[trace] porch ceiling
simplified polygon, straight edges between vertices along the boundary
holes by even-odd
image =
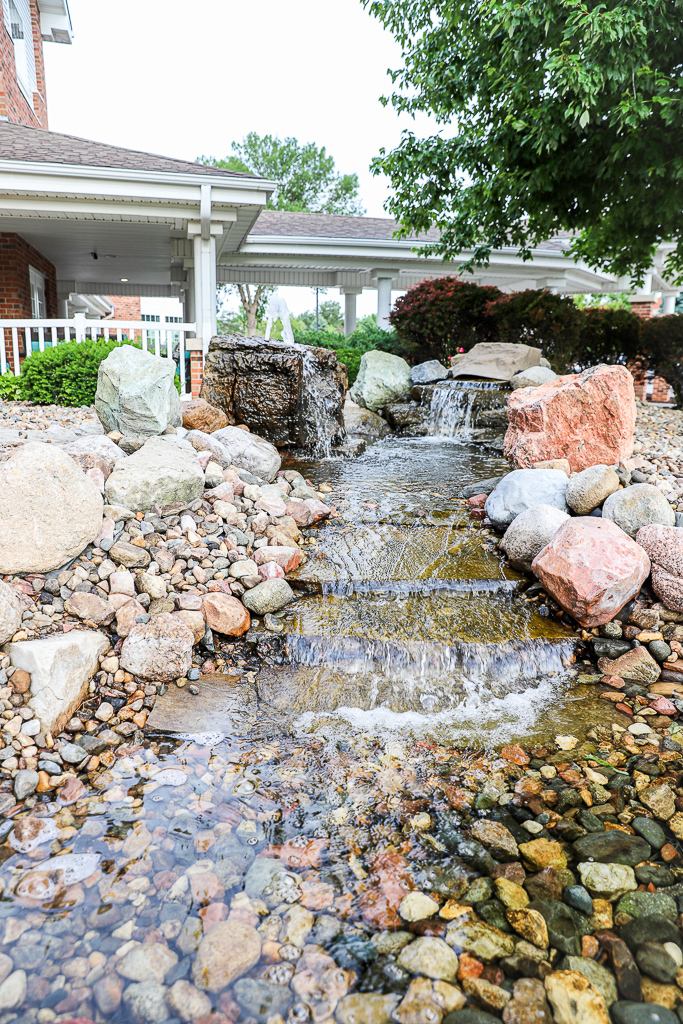
[[[144,285],[171,285],[171,239],[174,228],[164,223],[125,223],[119,222],[50,220],[10,217],[0,217],[0,232],[16,232],[55,264],[58,280],[112,283],[126,277],[129,282]],[[93,251],[99,255],[96,261],[92,255]]]

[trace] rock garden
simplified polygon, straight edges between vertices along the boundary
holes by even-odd
[[[346,403],[343,372],[329,352],[269,346],[266,392],[259,392],[258,352],[243,340],[216,339],[209,357],[204,398],[180,403],[172,364],[129,346],[114,350],[101,365],[94,411],[8,403],[0,408],[0,700],[0,1023],[293,1024],[675,1024],[683,1019],[683,544],[683,416],[636,403],[628,371],[605,365],[559,379],[525,346],[479,346],[448,370],[436,361],[413,367],[387,352],[367,352]]]

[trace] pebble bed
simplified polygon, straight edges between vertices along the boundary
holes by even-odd
[[[142,683],[119,666],[117,648],[103,655],[86,702],[58,736],[45,735],[26,704],[30,676],[0,660],[3,739],[0,797],[0,1024],[129,1022],[136,1024],[306,1024],[496,1024],[655,1024],[679,1024],[683,995],[683,754],[680,740],[683,687],[674,669],[683,646],[681,617],[635,606],[626,621],[584,632],[586,657],[580,682],[593,683],[614,711],[614,723],[589,729],[584,737],[557,735],[528,750],[511,743],[497,756],[461,751],[430,742],[384,741],[362,735],[333,744],[274,736],[257,723],[249,735],[186,740],[154,735],[146,724],[162,684]],[[88,548],[64,574],[25,577],[21,640],[84,626],[65,606],[74,594],[105,595],[112,572],[135,574],[135,566],[112,560],[110,551],[150,550],[150,539],[197,537],[193,558],[175,558],[166,570],[166,596],[136,592],[145,617],[156,600],[176,608],[229,578],[229,566],[250,554],[248,543],[227,548],[225,528],[204,498],[188,506],[123,520],[103,546]],[[639,407],[637,441],[642,474],[677,507],[681,413]],[[590,655],[624,640],[656,645],[672,676],[649,684],[596,674]],[[236,668],[248,674],[259,662],[241,640],[221,641],[208,630],[180,687],[200,687],[202,675]],[[14,403],[0,407],[0,430],[80,429],[93,421],[92,410],[37,409]],[[329,488],[284,475],[283,482],[325,499]],[[298,543],[314,549],[316,529],[297,531]],[[557,612],[540,589],[527,596]],[[275,615],[267,622],[274,637],[282,627]]]

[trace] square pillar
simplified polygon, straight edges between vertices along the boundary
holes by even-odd
[[[391,330],[391,325],[389,321],[389,316],[391,309],[392,276],[377,275],[377,326],[381,329],[387,331]]]

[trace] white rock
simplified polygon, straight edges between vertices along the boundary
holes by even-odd
[[[372,350],[363,354],[355,383],[349,392],[351,399],[359,405],[376,412],[385,405],[399,398],[410,390],[412,383],[411,368],[403,358],[378,350]]]
[[[578,864],[578,869],[582,883],[593,897],[605,899],[615,899],[626,893],[637,889],[637,883],[633,868],[626,865],[592,862],[586,862]]]
[[[189,502],[202,495],[204,487],[204,477],[194,450],[188,442],[171,435],[151,438],[136,452],[116,467],[105,484],[105,496],[109,503],[125,505],[139,511],[148,511],[155,505],[161,506],[182,500]]]
[[[22,610],[20,601],[17,595],[10,585],[0,580],[0,644],[4,643],[11,638],[20,627],[22,616]]]
[[[549,368],[540,365],[538,366],[532,366],[514,375],[510,380],[510,384],[513,390],[524,387],[537,387],[552,380],[556,379],[557,375]]]
[[[102,497],[97,487],[70,458],[57,448],[41,443],[30,443],[17,450],[0,468],[0,574],[49,571],[59,567],[82,551],[98,535],[102,522],[103,504]]]
[[[402,919],[412,923],[433,916],[439,908],[439,904],[428,895],[419,891],[414,891],[405,896],[399,907],[399,913]]]
[[[414,974],[424,975],[435,980],[454,981],[456,977],[458,968],[458,957],[445,941],[436,937],[420,937],[406,946],[401,952],[398,958],[399,965]]]
[[[169,426],[180,426],[182,421],[180,399],[174,383],[175,365],[172,361],[158,357],[129,345],[122,345],[111,352],[99,367],[95,405],[98,417],[107,431],[118,430],[128,437],[145,438],[160,434]]]
[[[0,1011],[16,1009],[21,1006],[25,1000],[27,989],[27,977],[24,970],[16,970],[0,985]]]
[[[264,480],[269,481],[273,480],[280,468],[281,458],[276,448],[267,441],[254,434],[245,431],[233,426],[228,426],[214,432],[211,437],[214,442],[219,442],[231,463],[238,468],[243,469]]]
[[[58,732],[68,720],[87,694],[89,682],[99,667],[99,658],[110,646],[108,638],[98,631],[87,631],[75,629],[66,634],[57,634],[41,639],[15,642],[7,646],[7,651],[13,665],[30,673],[31,681],[29,706],[40,721],[45,731]]]

